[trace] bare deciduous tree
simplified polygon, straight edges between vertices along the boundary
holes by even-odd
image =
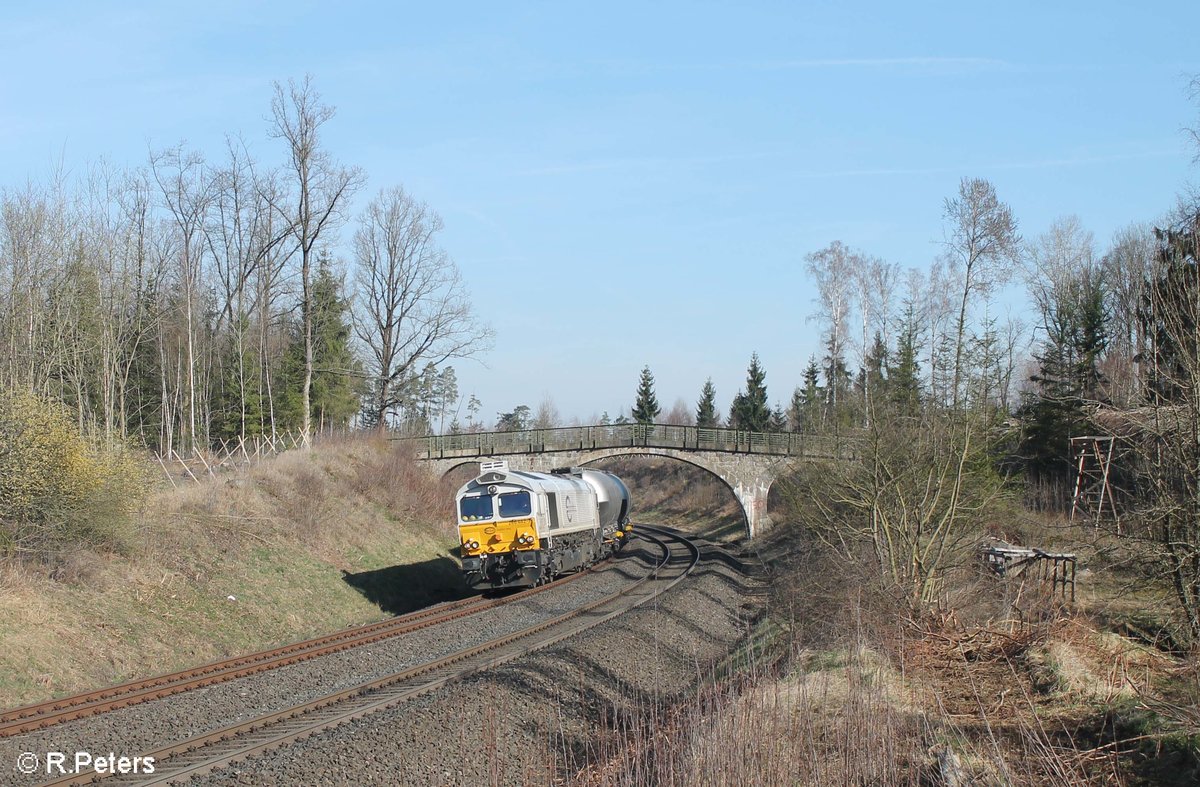
[[[1093,234],[1084,227],[1077,216],[1072,215],[1056,219],[1049,229],[1028,246],[1025,262],[1027,284],[1036,304],[1043,313],[1050,309],[1081,273],[1090,273],[1095,271],[1097,264]]]
[[[665,415],[662,419],[662,423],[669,425],[686,426],[691,426],[695,424],[694,416],[691,406],[681,397],[676,399],[670,410]]]
[[[546,393],[539,404],[530,426],[535,429],[551,429],[556,428],[562,425],[562,419],[559,411],[550,394]]]
[[[951,271],[958,279],[960,292],[954,341],[955,345],[951,396],[954,409],[958,408],[961,400],[962,364],[968,312],[972,296],[988,296],[996,286],[1003,283],[1020,258],[1021,244],[1016,221],[1009,206],[998,199],[994,186],[987,180],[976,178],[962,178],[957,197],[946,199],[944,214],[946,223],[945,256]]]
[[[872,333],[879,335],[885,348],[891,346],[890,336],[893,317],[893,294],[899,274],[899,266],[877,258],[860,256],[854,277],[858,290],[858,302],[861,327],[861,337],[859,349],[860,367],[866,370],[872,347]],[[864,404],[869,417],[873,395],[872,386],[873,375],[866,372],[863,376],[863,390]]]
[[[164,204],[173,219],[178,235],[178,266],[179,286],[182,291],[185,329],[185,370],[182,375],[186,379],[184,408],[188,416],[182,440],[190,448],[197,438],[197,407],[202,405],[197,396],[197,316],[203,273],[204,250],[202,233],[214,189],[214,182],[202,156],[196,152],[188,153],[180,146],[151,153],[150,164],[153,177],[158,186]]]
[[[277,249],[291,234],[290,226],[278,231],[278,222],[272,222],[271,175],[261,181],[241,139],[228,138],[227,143],[228,164],[214,175],[215,185],[211,219],[206,226],[205,235],[214,264],[219,302],[214,333],[221,335],[228,329],[229,341],[222,360],[232,364],[239,402],[238,435],[244,439],[247,433],[247,413],[252,372],[247,363],[247,337],[251,330],[250,321],[256,293],[253,283],[262,265],[272,259]]]
[[[389,413],[402,403],[402,384],[420,363],[440,364],[449,358],[469,357],[488,348],[492,331],[476,321],[456,265],[437,244],[436,237],[443,227],[440,217],[425,204],[418,202],[399,187],[379,193],[363,213],[353,242],[358,266],[354,332],[369,349],[375,385],[371,413],[382,428]]]
[[[853,304],[855,273],[862,263],[862,257],[837,240],[825,248],[806,256],[808,273],[816,280],[820,307],[819,316],[825,325],[826,369],[827,382],[826,391],[828,409],[833,410],[838,406],[843,392],[840,383],[838,365],[845,360],[845,350],[849,340],[849,320]]]
[[[1139,360],[1147,349],[1146,336],[1136,315],[1144,297],[1146,282],[1154,266],[1154,242],[1152,228],[1143,224],[1132,224],[1116,233],[1109,250],[1102,259],[1103,275],[1111,306],[1109,341],[1109,349],[1105,362],[1105,373],[1111,383],[1113,403],[1123,405],[1131,405],[1138,398],[1137,382],[1141,372]]]
[[[294,202],[288,206],[277,205],[290,229],[300,256],[301,303],[305,352],[305,369],[302,390],[302,440],[306,446],[311,443],[311,398],[313,369],[312,265],[318,240],[337,227],[342,218],[346,204],[362,182],[362,174],[358,169],[339,166],[320,145],[319,134],[322,126],[334,116],[334,108],[323,103],[307,75],[301,84],[290,79],[286,91],[282,84],[275,83],[270,132],[273,137],[284,141],[290,156],[290,173],[294,180]]]

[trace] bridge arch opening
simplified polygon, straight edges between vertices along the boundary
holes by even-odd
[[[480,459],[473,458],[469,460],[464,460],[442,470],[439,476],[440,482],[446,485],[453,485],[454,491],[478,475]]]
[[[614,472],[626,482],[633,498],[634,519],[641,515],[665,524],[699,532],[715,540],[729,540],[747,535],[751,526],[734,488],[727,480],[703,465],[683,458],[648,450],[643,452],[628,452],[589,459],[581,465]]]

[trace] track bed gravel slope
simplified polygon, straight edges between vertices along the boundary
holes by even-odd
[[[706,560],[691,579],[668,593],[660,602],[640,608],[565,643],[441,689],[395,709],[384,711],[195,780],[197,784],[230,785],[261,784],[546,784],[555,780],[582,781],[581,769],[604,760],[622,745],[621,728],[651,723],[674,702],[689,697],[699,681],[740,643],[758,607],[758,586],[721,561]]]

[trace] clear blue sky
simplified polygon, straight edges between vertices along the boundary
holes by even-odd
[[[338,160],[363,167],[370,179],[360,204],[381,188],[399,184],[437,209],[447,222],[442,243],[464,271],[480,313],[496,330],[496,347],[478,362],[457,362],[461,388],[481,398],[486,416],[552,395],[564,415],[583,418],[631,404],[639,369],[650,364],[665,408],[680,395],[692,403],[711,374],[723,409],[743,382],[751,351],[761,354],[772,401],[786,402],[817,342],[812,289],[804,274],[803,256],[836,240],[906,266],[926,267],[939,249],[942,204],[963,176],[988,177],[1017,214],[1025,237],[1035,237],[1058,215],[1077,213],[1103,246],[1120,226],[1161,216],[1195,173],[1185,127],[1200,124],[1200,108],[1185,95],[1190,76],[1200,72],[1200,3],[929,3],[247,3],[204,3],[5,3],[0,47],[0,187],[46,178],[60,160],[74,174],[103,155],[118,164],[140,163],[147,148],[184,141],[219,158],[224,133],[241,132],[263,160],[280,153],[264,132],[272,81],[312,74],[325,100],[339,109],[324,140]]]

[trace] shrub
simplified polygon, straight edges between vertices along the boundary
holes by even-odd
[[[123,549],[129,546],[132,528],[130,515],[143,496],[149,482],[143,466],[131,452],[121,447],[103,449],[90,443],[79,430],[66,408],[24,392],[0,391],[0,554],[23,557],[43,557],[77,546]]]

